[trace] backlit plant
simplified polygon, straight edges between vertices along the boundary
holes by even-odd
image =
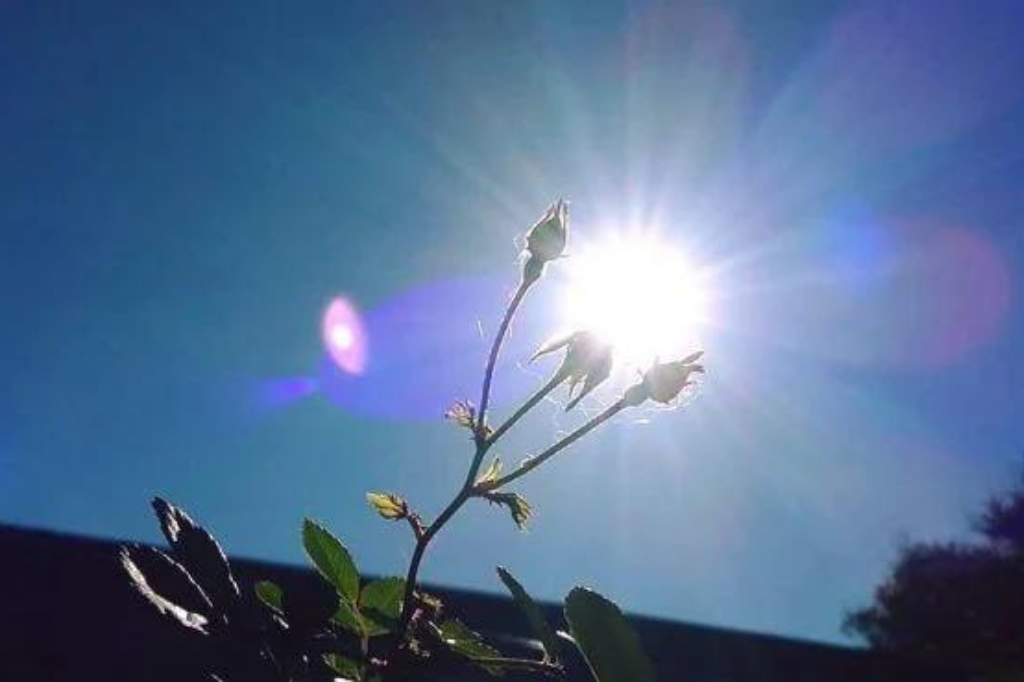
[[[496,676],[511,672],[568,679],[567,647],[576,646],[599,682],[643,682],[654,679],[653,669],[628,623],[614,604],[588,588],[574,588],[565,599],[564,615],[567,632],[554,629],[515,577],[499,566],[498,575],[524,613],[539,646],[537,656],[505,656],[446,610],[440,600],[422,590],[417,576],[431,542],[466,504],[476,499],[505,508],[520,529],[530,520],[530,502],[510,486],[622,411],[650,402],[673,403],[703,370],[700,351],[682,359],[655,363],[623,394],[576,429],[507,471],[491,449],[518,421],[562,385],[568,386],[567,411],[612,375],[614,349],[598,335],[585,329],[543,344],[533,358],[561,352],[563,359],[548,381],[496,427],[488,421],[494,370],[509,328],[528,293],[565,254],[569,235],[568,205],[560,200],[527,232],[521,263],[521,278],[503,314],[486,361],[478,407],[466,399],[455,402],[444,416],[470,432],[473,452],[464,480],[447,506],[429,522],[402,496],[389,492],[368,492],[367,501],[383,519],[409,525],[416,543],[405,576],[363,581],[345,545],[323,526],[307,518],[302,529],[303,547],[322,579],[301,590],[287,591],[267,580],[242,590],[216,540],[180,509],[158,497],[153,505],[171,552],[144,547],[124,547],[120,557],[134,587],[162,613],[195,632],[214,637],[235,656],[247,656],[258,663],[245,674],[273,680],[354,680],[360,682],[449,678],[461,668],[474,667]]]

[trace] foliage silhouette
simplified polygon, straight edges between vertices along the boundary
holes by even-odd
[[[900,652],[959,667],[990,679],[1024,680],[1024,507],[1024,479],[1023,475],[1013,490],[990,499],[975,525],[978,536],[975,542],[912,543],[903,547],[890,575],[877,589],[872,604],[848,614],[843,626],[846,631],[863,637],[875,648]]]
[[[620,412],[650,400],[668,404],[694,383],[691,377],[704,372],[700,351],[678,361],[656,362],[621,397],[585,423],[505,474],[498,457],[483,466],[491,447],[527,413],[563,384],[569,384],[569,410],[611,375],[614,349],[587,329],[543,345],[534,357],[563,350],[563,360],[552,376],[504,422],[493,429],[487,419],[495,366],[509,329],[528,292],[541,280],[547,267],[564,256],[569,234],[568,203],[558,200],[526,234],[520,281],[502,316],[485,366],[479,410],[468,399],[455,402],[444,416],[470,433],[474,451],[465,479],[450,503],[428,524],[403,496],[389,492],[369,492],[366,501],[379,516],[388,521],[408,522],[416,543],[405,577],[387,577],[367,583],[343,542],[319,523],[306,518],[302,530],[302,544],[319,577],[288,591],[266,580],[240,589],[223,551],[214,538],[174,504],[157,497],[153,505],[171,553],[140,547],[123,547],[120,559],[134,587],[162,614],[192,631],[215,638],[254,661],[237,679],[255,680],[391,682],[437,678],[460,668],[475,667],[497,676],[516,671],[567,680],[569,673],[562,639],[574,643],[599,682],[644,682],[654,679],[653,668],[627,620],[613,603],[589,589],[575,588],[566,598],[565,615],[572,636],[555,630],[521,585],[505,568],[498,568],[499,576],[519,605],[538,640],[539,657],[504,656],[476,632],[446,612],[441,601],[419,588],[418,571],[431,541],[466,503],[475,498],[506,508],[517,526],[523,528],[531,518],[531,503],[507,486],[532,472]],[[215,679],[232,678],[233,671],[215,671]]]

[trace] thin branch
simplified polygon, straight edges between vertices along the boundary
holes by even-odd
[[[403,607],[398,626],[399,640],[403,637],[411,619],[414,608],[413,600],[418,571],[427,547],[432,539],[476,491],[473,489],[474,478],[470,477],[466,482],[460,492],[419,538],[415,547],[406,578]],[[495,490],[525,475],[611,418],[628,406],[624,399],[620,399],[579,428],[538,455],[527,460],[516,470],[481,487],[483,491]],[[478,445],[474,463],[482,459],[485,447]],[[471,467],[471,473],[475,476],[475,471]]]
[[[407,573],[404,589],[403,604],[398,626],[399,642],[403,638],[412,616],[414,608],[414,594],[419,568],[428,545],[432,539],[469,498],[468,491],[464,488],[442,512],[417,540]]]
[[[495,430],[487,439],[487,446],[488,448],[498,440],[520,419],[531,410],[546,397],[566,379],[565,375],[561,372],[556,372],[548,382],[543,386],[529,399],[510,417]]]
[[[411,512],[405,517],[412,530],[417,541],[419,541],[425,533],[426,527],[419,514],[414,512]]]
[[[559,452],[563,450],[611,418],[628,406],[624,399],[620,399],[583,425],[536,456],[526,459],[516,470],[503,477],[498,478],[482,486],[483,490],[487,491],[496,490],[520,478],[541,465]]]
[[[507,307],[504,315],[500,323],[491,348],[484,374],[479,411],[477,417],[477,433],[482,435],[490,399],[493,376],[498,357],[512,320],[522,301],[534,280],[524,278],[517,288]]]
[[[508,304],[493,341],[485,370],[479,412],[474,430],[476,449],[465,480],[457,495],[417,539],[406,577],[402,610],[398,626],[399,642],[403,640],[413,614],[415,586],[418,578],[418,573],[424,554],[432,539],[472,495],[472,489],[487,449],[492,441],[485,436],[486,413],[490,397],[493,375],[499,354],[512,320],[530,287],[536,280],[524,276]]]

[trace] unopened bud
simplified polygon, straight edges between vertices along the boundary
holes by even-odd
[[[699,351],[679,361],[663,363],[657,362],[645,372],[642,381],[627,390],[624,399],[627,405],[636,406],[648,399],[664,404],[669,404],[687,387],[694,383],[691,379],[692,374],[704,373],[704,366],[696,362],[703,355],[703,351]]]
[[[562,256],[566,248],[568,235],[568,205],[566,201],[559,200],[549,208],[528,232],[526,238],[526,248],[531,258],[542,264],[552,261]]]
[[[582,381],[582,390],[566,405],[566,410],[571,409],[584,397],[610,376],[613,364],[613,350],[611,345],[592,332],[580,331],[545,344],[536,352],[531,360],[564,347],[566,351],[563,361],[556,373],[556,378],[569,381],[571,398],[576,388]]]
[[[397,520],[409,517],[409,510],[406,501],[399,496],[391,493],[369,492],[366,496],[368,502],[377,512],[382,517],[389,520]]]

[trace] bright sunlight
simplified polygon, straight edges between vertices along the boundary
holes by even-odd
[[[562,299],[562,315],[572,329],[588,329],[607,339],[614,347],[618,366],[645,368],[656,358],[671,359],[700,347],[701,332],[706,320],[706,292],[699,273],[684,251],[674,245],[649,236],[613,234],[600,242],[581,246],[564,262],[568,281]]]

